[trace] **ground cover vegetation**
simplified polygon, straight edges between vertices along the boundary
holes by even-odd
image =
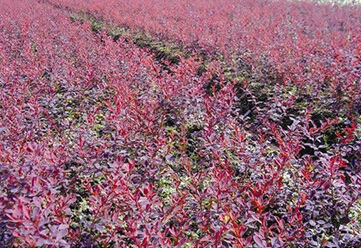
[[[45,0],[39,1],[3,0],[0,11],[0,247],[335,247],[361,247],[361,241],[361,29],[361,9],[356,6],[261,0],[135,1],[110,0],[105,3],[97,1]]]

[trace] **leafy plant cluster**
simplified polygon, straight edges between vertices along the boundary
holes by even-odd
[[[84,11],[104,20],[110,21],[123,27],[138,28],[164,40],[169,40],[177,42],[185,47],[199,51],[213,57],[226,59],[230,70],[234,77],[242,81],[247,78],[252,89],[260,90],[259,83],[263,84],[278,83],[291,87],[296,94],[298,100],[304,102],[312,98],[314,108],[328,108],[337,116],[353,114],[360,114],[360,101],[354,92],[360,91],[359,85],[361,64],[360,63],[361,15],[359,5],[341,6],[330,4],[319,4],[302,1],[272,1],[234,0],[225,2],[221,1],[191,1],[181,0],[176,4],[172,1],[132,1],[112,0],[106,6],[96,1],[77,1],[65,0],[60,4],[77,11]],[[47,2],[59,2],[50,0]],[[244,65],[248,65],[247,71]]]
[[[109,5],[93,1],[77,1],[80,10],[122,25],[140,28],[164,40],[176,39],[186,46],[197,48],[192,58],[177,57],[177,61],[161,59],[123,32],[116,38],[101,29],[99,22],[69,15],[69,9],[76,7],[73,1],[59,0],[55,6],[47,1],[4,0],[0,14],[0,247],[332,247],[361,247],[361,187],[360,50],[357,9],[321,7],[307,3],[256,1],[236,1],[177,1],[177,5],[170,1],[108,1]],[[203,51],[213,58],[204,63]],[[340,17],[343,21],[341,26],[333,26]],[[326,17],[326,11],[334,14]]]

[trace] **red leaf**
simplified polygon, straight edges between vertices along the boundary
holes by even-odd
[[[257,233],[253,236],[253,239],[258,246],[262,248],[266,248],[267,246],[264,241],[263,241],[261,236]]]

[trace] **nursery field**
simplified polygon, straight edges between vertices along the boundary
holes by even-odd
[[[300,1],[242,0],[129,0],[96,1],[92,0],[1,0],[0,5],[0,247],[51,248],[167,247],[308,248],[361,248],[361,7],[357,5],[341,5]]]

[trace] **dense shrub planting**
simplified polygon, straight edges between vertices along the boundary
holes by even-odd
[[[36,1],[4,0],[0,13],[0,247],[319,247],[361,247],[361,143],[360,92],[360,9],[305,3],[262,1],[117,1]],[[175,61],[160,58],[134,41],[133,33],[119,34],[116,39],[90,19],[73,17],[80,11],[113,27],[135,28],[166,42],[174,42],[188,51],[188,56],[178,55]]]
[[[57,1],[47,0],[61,6],[71,8],[77,11],[85,11],[99,18],[110,21],[123,27],[139,28],[164,39],[177,41],[187,47],[202,51],[207,54],[217,54],[225,57],[234,73],[241,79],[246,76],[243,69],[245,63],[251,66],[246,74],[252,73],[252,86],[258,89],[257,84],[261,81],[279,83],[290,86],[300,101],[306,101],[310,98],[314,99],[316,108],[328,108],[342,115],[353,113],[360,108],[360,101],[354,91],[360,91],[359,83],[360,77],[361,12],[358,6],[317,5],[308,2],[235,0],[227,1],[195,1],[179,0],[176,5],[173,1],[128,1],[116,0],[108,1],[106,5],[97,1],[81,1],[63,0],[60,5]]]

